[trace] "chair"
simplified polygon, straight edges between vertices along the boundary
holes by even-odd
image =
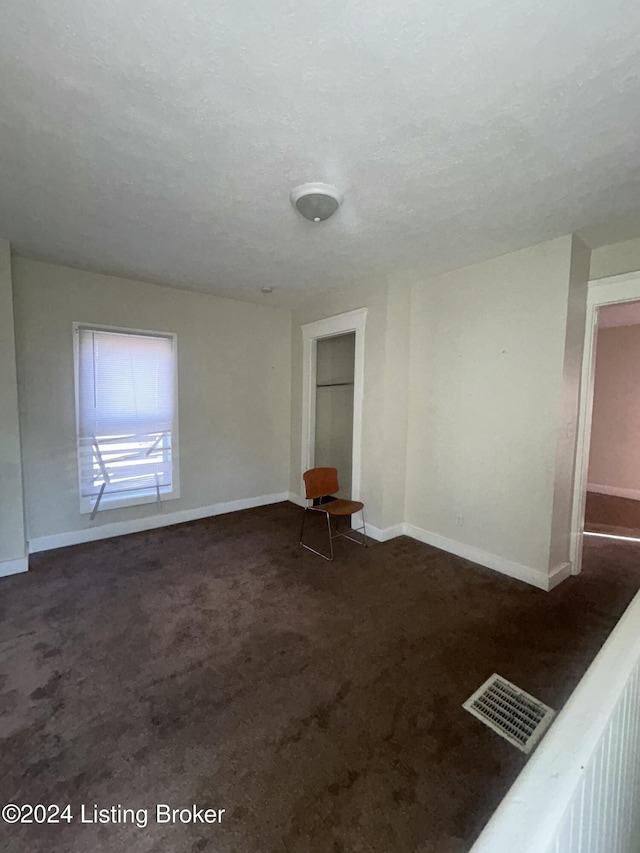
[[[343,537],[360,544],[368,545],[365,527],[364,506],[362,502],[331,498],[339,489],[337,469],[321,467],[308,470],[303,475],[306,500],[314,500],[314,505],[304,507],[299,543],[305,548],[327,560],[334,560],[333,539]],[[319,512],[324,514],[327,521],[330,555],[328,556],[306,544],[303,540],[305,522],[308,512]],[[357,531],[362,531],[364,538],[364,544],[346,533],[331,533],[331,517],[338,519],[345,516],[350,516],[361,511],[363,515],[363,525]],[[329,498],[328,502],[322,503],[325,498]]]

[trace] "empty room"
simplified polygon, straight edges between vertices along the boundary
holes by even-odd
[[[639,542],[618,535],[620,518],[594,520],[594,500],[623,499],[636,511],[634,437],[621,427],[619,381],[640,295],[640,9],[633,3],[425,3],[160,0],[6,0],[0,37],[0,846],[9,853],[470,853],[637,853],[640,843],[640,583]]]

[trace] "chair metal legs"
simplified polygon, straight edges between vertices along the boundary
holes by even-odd
[[[366,524],[365,520],[364,509],[361,510],[363,522],[362,527],[355,529],[355,532],[363,531],[364,543],[352,537],[347,532],[331,534],[331,522],[329,513],[321,509],[321,504],[317,507],[304,507],[299,542],[303,547],[328,561],[333,561],[334,557],[333,539],[343,537],[366,547],[368,547],[368,540],[366,534]],[[326,517],[330,551],[330,555],[328,556],[306,544],[303,540],[304,531],[307,512],[323,513]]]
[[[352,532],[358,532],[362,531],[364,542],[363,544],[359,539],[355,539],[347,533],[336,534],[333,538],[343,537],[364,546],[364,547],[368,547],[368,540],[366,534],[366,526],[364,508],[361,510],[363,523],[361,527],[355,529],[351,528]]]
[[[327,512],[315,507],[304,507],[299,543],[305,548],[326,560],[330,561],[334,558],[330,521],[330,517]],[[321,513],[325,515],[327,523],[330,551],[330,557],[306,544],[303,540],[304,529],[307,512]]]

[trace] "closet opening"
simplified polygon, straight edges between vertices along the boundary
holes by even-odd
[[[314,467],[333,467],[337,469],[340,486],[339,496],[344,499],[363,500],[361,493],[362,444],[366,307],[302,325],[303,348],[301,466],[299,475]],[[361,512],[354,516],[354,526],[361,525]]]
[[[316,361],[314,467],[332,467],[338,470],[340,490],[336,497],[346,499],[352,499],[353,435],[355,347],[355,346],[355,331],[317,340]]]

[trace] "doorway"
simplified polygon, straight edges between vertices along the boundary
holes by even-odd
[[[598,311],[591,423],[591,436],[589,452],[585,517],[585,532],[607,534],[630,538],[640,538],[640,300],[601,306]]]
[[[352,462],[353,456],[353,408],[355,353],[355,331],[318,340],[316,354],[316,415],[315,422],[314,467],[332,467],[338,470],[340,487],[337,497],[349,500],[351,496]]]
[[[303,370],[301,472],[323,464],[337,468],[341,487],[340,495],[361,501],[361,467],[366,307],[307,324],[302,327],[303,343]],[[354,519],[354,527],[362,524],[358,514]],[[332,398],[336,399],[336,416],[332,410]],[[316,420],[320,417],[320,429],[316,430]],[[336,425],[335,440],[333,427],[327,429],[332,423]],[[337,461],[329,464],[329,456]],[[350,437],[346,434],[351,423]],[[345,398],[351,403],[345,407]]]
[[[585,342],[582,375],[572,522],[571,551],[572,573],[577,575],[581,569],[584,536],[616,536],[620,534],[588,529],[594,523],[612,527],[622,525],[606,523],[615,520],[630,523],[629,515],[620,515],[620,506],[611,508],[609,516],[600,515],[601,521],[594,521],[598,503],[603,504],[602,498],[595,496],[604,494],[593,487],[605,487],[610,484],[596,482],[597,479],[608,479],[604,472],[614,470],[609,463],[603,468],[602,459],[590,458],[592,433],[595,441],[595,452],[600,454],[601,436],[606,434],[606,411],[604,421],[600,419],[601,413],[594,414],[594,401],[596,386],[596,365],[599,319],[602,314],[601,329],[612,322],[611,317],[617,315],[617,324],[623,316],[627,321],[633,312],[638,312],[638,324],[640,324],[640,308],[633,306],[640,301],[640,271],[589,282]],[[605,366],[605,374],[611,369],[615,369],[615,359],[609,358],[610,364]],[[590,504],[589,518],[585,527],[588,500]],[[640,509],[640,500],[638,505],[625,505],[633,510]],[[607,345],[608,349],[615,351],[615,346]],[[599,379],[607,378],[602,372]],[[640,435],[637,443],[640,451]],[[618,490],[628,488],[619,485]],[[621,469],[617,459],[617,470]],[[632,495],[622,494],[628,498]]]

